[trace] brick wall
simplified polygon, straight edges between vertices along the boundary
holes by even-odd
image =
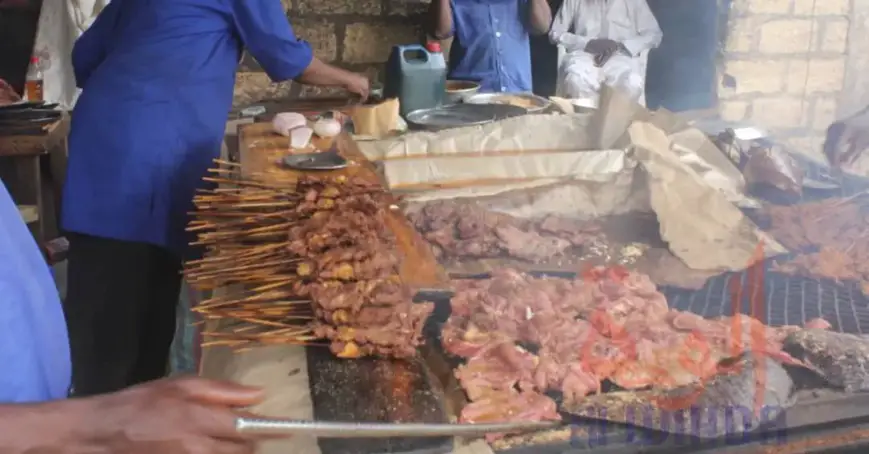
[[[747,120],[764,127],[800,151],[816,154],[825,129],[835,117],[838,99],[844,83],[852,0],[733,0],[724,59],[724,73],[736,83],[719,87],[720,108],[723,118],[734,121]],[[429,0],[282,0],[296,33],[314,46],[316,55],[326,61],[379,78],[392,45],[422,42],[421,24]],[[248,104],[262,99],[288,97],[293,83],[272,84],[253,59],[246,55],[237,77],[235,105]],[[329,95],[329,91],[305,86],[301,96]]]
[[[372,78],[381,80],[383,64],[387,59],[393,44],[422,43],[423,34],[421,28],[423,15],[428,5],[428,1],[412,0],[282,0],[290,21],[298,37],[308,40],[314,48],[315,55],[323,60],[352,70],[366,73]],[[237,75],[234,104],[241,105],[272,98],[285,98],[291,94],[292,81],[273,85],[253,58],[246,54]],[[305,97],[329,95],[331,91],[305,86],[300,94]]]
[[[748,120],[765,128],[799,151],[810,154],[819,154],[824,131],[836,115],[837,102],[844,83],[847,60],[849,21],[851,16],[851,2],[847,0],[734,0],[731,15],[725,52],[724,73],[734,79],[735,85],[719,87],[721,115],[728,120]]]

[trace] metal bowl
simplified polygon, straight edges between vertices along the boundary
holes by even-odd
[[[539,113],[551,105],[551,101],[545,98],[529,93],[479,93],[469,96],[464,99],[464,103],[473,104],[508,105],[518,107],[525,109],[527,113]]]
[[[451,104],[463,102],[466,97],[476,94],[480,89],[480,84],[472,81],[452,80],[446,80],[445,96],[444,100],[445,104]]]

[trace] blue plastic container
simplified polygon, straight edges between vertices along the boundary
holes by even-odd
[[[419,45],[402,45],[394,47],[387,63],[384,88],[384,98],[398,98],[400,105],[400,115],[405,116],[412,111],[437,107],[443,103],[446,88],[447,66],[439,43],[429,43],[427,47]]]

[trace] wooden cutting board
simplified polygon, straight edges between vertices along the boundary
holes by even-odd
[[[428,244],[411,225],[405,216],[397,211],[390,211],[387,221],[387,228],[391,229],[396,237],[403,256],[401,275],[404,282],[415,289],[449,289],[449,283],[447,275],[436,259]],[[278,173],[284,179],[291,180],[312,171],[301,171],[284,168],[278,164],[281,158],[292,153],[288,146],[289,139],[273,132],[271,123],[256,123],[239,126],[239,153],[241,168],[244,175],[267,173]],[[313,138],[314,148],[328,151],[333,144],[333,140],[337,141],[337,150],[350,162],[347,168],[330,171],[313,171],[324,175],[339,176],[352,176],[374,184],[384,185],[374,166],[359,150],[354,140],[347,134],[342,134],[333,139]],[[305,150],[301,152],[310,152],[314,150]]]

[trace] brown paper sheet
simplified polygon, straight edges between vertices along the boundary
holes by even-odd
[[[416,133],[397,138],[361,144],[360,148],[371,159],[379,159],[389,186],[400,191],[407,201],[420,201],[472,196],[491,209],[525,217],[559,214],[581,218],[591,218],[633,211],[654,211],[660,221],[662,238],[669,243],[671,252],[691,269],[716,272],[746,268],[759,241],[765,242],[765,256],[778,255],[786,250],[761,231],[733,205],[742,201],[744,183],[741,174],[700,131],[689,127],[683,120],[668,112],[652,113],[615,92],[604,90],[598,110],[591,117],[580,115],[531,115],[480,126],[455,129],[437,133]]]
[[[378,104],[372,105],[360,105],[353,108],[350,113],[354,127],[354,133],[361,136],[366,136],[374,138],[380,138],[387,137],[393,131],[399,128],[399,101],[396,99],[389,99]]]

